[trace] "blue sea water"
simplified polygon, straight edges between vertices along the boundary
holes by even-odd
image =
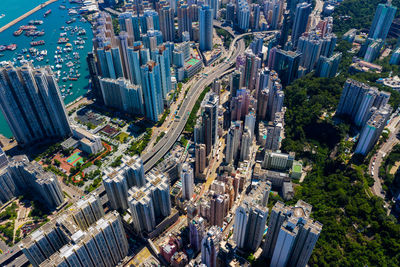
[[[92,50],[92,34],[90,22],[80,22],[80,16],[68,16],[68,8],[75,7],[79,7],[75,4],[71,4],[67,1],[59,0],[38,11],[16,24],[6,30],[0,34],[0,45],[17,44],[17,49],[13,51],[6,51],[0,52],[5,55],[0,57],[0,61],[7,61],[17,57],[23,48],[29,49],[33,37],[28,37],[23,34],[17,37],[12,34],[22,25],[28,25],[29,20],[43,20],[43,25],[37,25],[38,30],[45,30],[45,35],[37,37],[33,40],[44,40],[46,44],[41,46],[35,46],[39,50],[47,49],[48,53],[44,60],[40,62],[36,60],[32,63],[36,66],[51,65],[56,66],[54,56],[58,46],[63,48],[66,44],[57,44],[60,34],[65,31],[60,28],[63,26],[80,27],[86,30],[86,35],[78,37],[87,37],[83,49],[77,49],[73,41],[77,39],[77,33],[71,35],[71,31],[68,32],[69,43],[73,45],[73,50],[70,54],[72,58],[72,52],[78,52],[80,57],[80,68],[78,69],[80,76],[77,81],[69,81],[63,82],[60,78],[59,85],[61,90],[65,84],[67,90],[72,83],[71,94],[65,97],[64,102],[67,104],[86,93],[88,89],[89,74],[86,61],[86,54]],[[4,25],[25,13],[45,1],[33,0],[3,0],[0,9],[0,14],[5,14],[6,16],[0,20],[0,26]],[[11,138],[12,134],[2,113],[0,111],[0,133]],[[63,65],[61,72],[70,70],[66,65],[69,60],[65,59]],[[77,20],[69,25],[65,22],[74,17]],[[53,10],[45,19],[43,15],[49,9]],[[65,5],[67,9],[60,9],[59,5]],[[65,52],[60,55],[65,58]],[[49,60],[48,64],[45,59]]]

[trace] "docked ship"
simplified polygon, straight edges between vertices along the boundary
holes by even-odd
[[[46,17],[51,13],[51,9],[50,9],[46,11],[44,15],[44,17]]]

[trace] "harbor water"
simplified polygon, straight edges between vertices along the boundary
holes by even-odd
[[[87,92],[88,88],[89,74],[86,59],[86,54],[92,50],[92,36],[91,25],[78,15],[74,14],[69,15],[69,9],[74,8],[78,9],[79,5],[70,3],[64,0],[59,0],[38,11],[4,31],[0,35],[0,46],[5,45],[16,44],[17,48],[13,51],[7,50],[0,52],[0,61],[13,61],[16,66],[21,65],[21,60],[33,60],[34,66],[42,66],[49,65],[54,67],[53,72],[58,73],[59,87],[65,103],[67,104],[73,101]],[[3,0],[0,13],[5,15],[0,21],[1,27],[45,1],[32,0]],[[26,25],[35,20],[44,22],[41,24],[36,24],[36,31],[44,31],[45,35],[32,37],[25,35],[25,30],[20,36],[14,36],[14,32],[18,30],[20,26]],[[7,137],[11,137],[12,134],[1,111],[0,113],[0,133]],[[45,45],[31,46],[31,42],[35,42],[41,40],[45,41]],[[38,50],[30,54],[29,49],[33,47]],[[51,8],[51,12],[45,18],[44,14]],[[68,41],[59,39],[68,37]],[[3,6],[5,1],[10,3]],[[58,41],[66,41],[61,43]]]

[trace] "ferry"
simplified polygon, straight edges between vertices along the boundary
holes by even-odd
[[[50,9],[46,11],[44,15],[44,17],[46,17],[51,13],[51,9]]]
[[[38,40],[40,41],[36,41],[30,42],[31,47],[32,46],[36,46],[43,45],[45,44],[45,41],[43,40]]]
[[[16,30],[18,31],[14,31],[13,35],[16,36],[20,36],[22,34],[23,30],[21,29]]]
[[[16,49],[17,47],[17,45],[15,44],[9,44],[11,45],[7,45],[6,49],[7,47],[7,50],[11,50],[12,51]]]

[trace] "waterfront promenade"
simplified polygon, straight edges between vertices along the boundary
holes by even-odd
[[[57,1],[59,0],[49,0],[41,4],[29,11],[17,18],[0,28],[0,33],[17,23],[26,18],[32,14],[43,8],[52,3]]]

